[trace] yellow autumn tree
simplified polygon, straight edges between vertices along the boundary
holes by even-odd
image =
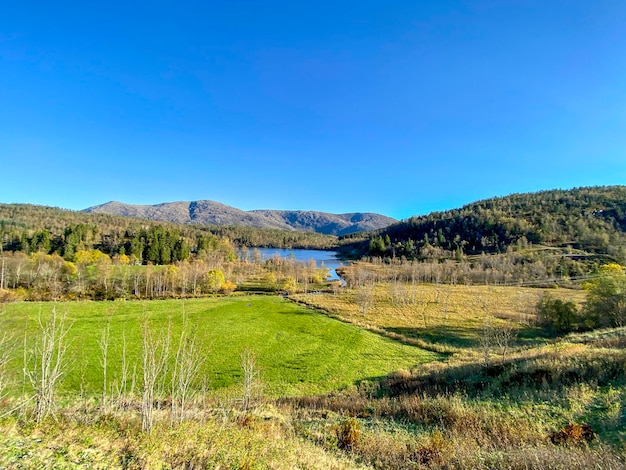
[[[587,327],[595,328],[598,327],[618,327],[626,325],[626,269],[622,266],[616,263],[611,263],[602,266],[599,271],[599,277],[585,285],[588,292],[588,296],[587,301],[584,307],[584,320]]]
[[[207,288],[210,292],[218,292],[222,287],[225,281],[225,277],[223,272],[218,269],[213,269],[206,273],[205,279],[205,283]]]

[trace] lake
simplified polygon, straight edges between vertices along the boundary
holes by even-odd
[[[291,249],[269,248],[250,248],[246,250],[239,250],[239,257],[243,260],[253,261],[257,249],[262,260],[268,260],[276,256],[287,259],[291,258],[305,263],[312,259],[316,262],[316,267],[321,267],[322,261],[325,267],[330,270],[328,279],[340,279],[335,270],[339,267],[346,265],[341,260],[337,258],[337,253],[333,251],[306,249]]]

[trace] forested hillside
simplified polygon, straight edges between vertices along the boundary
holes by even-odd
[[[166,264],[188,258],[191,253],[210,250],[222,251],[225,256],[231,256],[235,247],[330,248],[337,244],[336,237],[307,232],[261,229],[246,227],[215,227],[158,222],[104,214],[92,214],[24,204],[0,204],[0,251],[11,251],[28,253],[41,252],[48,254],[56,253],[68,260],[73,260],[76,252],[96,249],[110,256],[122,255],[133,257],[135,262],[150,262],[154,264]]]
[[[359,239],[356,235],[354,242],[343,247],[344,252],[359,256],[390,257],[412,259],[463,259],[469,255],[492,254],[542,252],[566,258],[568,262],[595,263],[610,261],[624,262],[626,258],[626,186],[609,186],[605,187],[587,187],[568,190],[553,190],[493,198],[469,204],[457,209],[413,217],[372,233],[366,238]],[[527,257],[526,262],[534,260]]]

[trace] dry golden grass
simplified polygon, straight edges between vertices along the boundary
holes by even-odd
[[[353,289],[345,288],[338,293],[300,294],[292,296],[295,300],[320,309],[349,322],[373,329],[378,329],[407,338],[417,338],[431,343],[449,346],[453,349],[479,346],[480,340],[487,323],[494,326],[508,326],[516,333],[518,342],[528,341],[540,332],[533,326],[536,320],[535,309],[542,294],[548,293],[555,298],[572,301],[579,305],[583,303],[586,295],[584,291],[575,290],[514,287],[417,284],[384,282],[373,287],[373,298],[364,315],[362,306],[358,302],[358,288]]]
[[[442,469],[502,469],[588,469],[622,469],[626,464],[623,444],[611,444],[595,438],[592,443],[582,440],[553,445],[550,436],[564,427],[568,429],[588,429],[589,425],[568,423],[576,423],[585,416],[542,400],[535,402],[471,399],[461,394],[431,396],[419,394],[412,394],[394,398],[366,398],[362,394],[348,393],[333,396],[301,398],[294,406],[293,417],[300,422],[299,434],[329,449],[337,446],[358,460],[382,469]],[[350,446],[345,446],[333,430],[345,428],[347,422],[356,433],[351,433]],[[595,402],[606,394],[599,390],[581,391],[592,396]],[[602,429],[603,416],[597,416],[593,423],[593,429]],[[555,390],[546,391],[546,397],[554,396]],[[574,386],[570,391],[574,392],[581,386]]]
[[[103,414],[96,408],[85,410],[83,416],[75,416],[76,411],[63,410],[56,420],[37,425],[26,423],[13,417],[0,420],[0,468],[40,469],[49,468],[155,469],[159,468],[180,469],[212,468],[217,469],[330,469],[343,470],[359,468],[369,468],[338,452],[330,452],[306,440],[295,437],[289,417],[276,409],[253,409],[245,422],[230,411],[224,416],[217,414],[171,426],[168,419],[161,419],[150,434],[139,431],[140,421],[130,414]]]

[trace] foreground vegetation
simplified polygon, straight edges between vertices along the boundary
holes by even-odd
[[[276,401],[265,400],[243,412],[239,406],[213,402],[193,408],[193,417],[181,423],[172,423],[168,413],[162,412],[150,433],[141,431],[140,412],[132,410],[104,409],[96,404],[79,400],[57,412],[56,420],[48,419],[36,424],[14,415],[0,418],[0,466],[13,468],[345,468],[576,469],[625,469],[623,420],[624,386],[604,385],[598,387],[559,379],[559,371],[584,371],[589,361],[577,364],[581,352],[553,349],[522,371],[529,380],[516,383],[522,393],[511,398],[491,387],[489,391],[468,384],[465,392],[422,389],[418,392],[397,386],[410,380],[405,374],[398,374],[381,383],[383,390],[352,390],[324,397],[307,397]],[[490,379],[502,385],[504,376],[490,372]],[[532,379],[538,370],[545,378],[542,386]],[[597,345],[588,345],[588,360],[594,356]],[[454,370],[454,378],[468,378],[468,373]],[[601,365],[595,358],[596,366],[590,375],[598,374]],[[584,432],[589,425],[593,434]]]
[[[11,468],[94,468],[452,468],[515,469],[626,468],[626,329],[617,328],[559,335],[542,327],[536,308],[541,290],[515,287],[419,285],[378,281],[366,303],[359,295],[360,287],[344,288],[335,292],[295,295],[293,299],[344,321],[339,322],[274,296],[223,297],[180,301],[4,304],[3,322],[21,338],[27,324],[27,349],[31,351],[40,327],[34,320],[53,306],[67,313],[69,359],[67,374],[59,384],[56,407],[50,415],[35,422],[35,402],[21,402],[21,393],[31,389],[29,380],[19,380],[23,362],[21,350],[13,352],[11,393],[0,403],[0,466]],[[180,338],[194,342],[203,361],[181,415],[181,392],[171,381],[180,357]],[[146,404],[143,353],[146,344],[162,351],[168,335],[170,362]],[[585,290],[546,289],[553,298],[585,306]],[[125,341],[127,364],[136,363],[137,379],[129,377],[119,393]],[[109,332],[106,380],[103,374],[104,332]],[[146,343],[145,317],[156,336]],[[146,406],[152,411],[150,426],[145,426]],[[194,328],[183,328],[183,315]]]

